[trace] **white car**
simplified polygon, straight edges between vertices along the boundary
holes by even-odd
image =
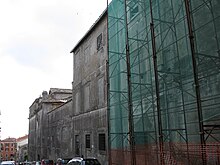
[[[3,161],[2,160],[1,165],[15,165],[15,161]]]
[[[66,164],[69,165],[101,165],[99,161],[95,158],[86,158],[76,157],[72,159]]]

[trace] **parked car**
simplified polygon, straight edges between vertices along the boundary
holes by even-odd
[[[3,165],[15,165],[15,161],[2,161],[0,164]]]
[[[73,158],[58,158],[56,161],[56,165],[65,165]]]
[[[66,165],[72,158],[63,158],[62,161],[61,165],[62,163],[62,165]]]
[[[59,157],[56,161],[56,165],[61,165],[62,163],[62,159],[60,158]]]
[[[41,162],[41,165],[54,165],[54,161],[52,160],[47,159],[43,159]]]
[[[76,157],[72,159],[66,164],[69,165],[101,165],[99,161],[95,158],[86,158]]]
[[[37,161],[36,160],[35,165],[41,165],[41,161]]]
[[[30,165],[41,165],[41,161],[34,161],[30,163],[32,164]]]

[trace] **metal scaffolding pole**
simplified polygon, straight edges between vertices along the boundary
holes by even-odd
[[[107,115],[108,131],[108,149],[107,153],[108,157],[108,162],[110,165],[112,164],[111,157],[111,141],[110,126],[110,90],[109,75],[109,61],[107,59],[106,63],[106,72],[107,88]],[[109,4],[108,0],[107,1],[107,41],[109,41],[109,34],[108,30],[109,32],[108,25],[109,27],[108,11],[108,2]],[[110,52],[109,51],[109,42],[107,42],[107,52]],[[108,53],[107,53],[108,58],[106,59],[110,58],[109,57]]]
[[[131,74],[130,61],[129,43],[128,34],[128,28],[127,11],[127,4],[126,0],[124,0],[124,10],[125,22],[125,26],[126,48],[126,58],[127,70],[127,74],[128,96],[128,106],[129,118],[128,116],[129,122],[129,139],[130,145],[131,159],[131,163],[132,165],[136,165],[135,145],[134,132],[133,114],[132,94]]]
[[[197,103],[196,101],[198,114],[199,126],[199,130],[202,153],[202,159],[203,165],[205,165],[207,164],[206,157],[206,147],[204,133],[203,117],[202,110],[201,100],[200,93],[200,89],[198,77],[198,70],[196,62],[195,48],[194,41],[193,29],[192,28],[192,23],[190,9],[190,5],[189,0],[185,0],[185,4],[187,20],[188,27],[189,33],[190,46],[191,50],[192,60],[193,67],[194,81],[195,85],[196,95]]]
[[[161,165],[163,165],[165,164],[164,160],[163,141],[162,123],[161,114],[160,103],[159,86],[158,76],[157,59],[156,46],[155,37],[154,26],[153,13],[152,0],[149,0],[150,6],[151,24],[150,23],[151,35],[152,40],[153,58],[154,70],[155,80],[156,96],[157,108],[158,126],[159,139],[160,157],[160,161]]]

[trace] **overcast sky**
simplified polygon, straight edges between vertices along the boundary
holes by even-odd
[[[1,114],[0,118],[2,130],[1,133],[1,140],[9,137],[13,137],[17,138],[28,134],[28,122],[29,108],[35,99],[39,97],[44,90],[49,91],[50,88],[67,88],[71,89],[73,60],[70,51],[83,36],[103,11],[106,7],[106,0],[20,0],[0,0],[0,87],[0,108]]]

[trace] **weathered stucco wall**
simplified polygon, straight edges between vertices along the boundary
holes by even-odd
[[[72,110],[72,100],[70,100],[70,101],[48,113],[48,131],[47,138],[48,146],[47,150],[48,154],[48,158],[56,160],[58,158],[71,158],[72,156],[72,134],[73,134],[72,130],[72,125],[70,113]]]
[[[71,111],[72,104],[69,100],[72,96],[71,90],[66,91],[68,90],[63,91],[62,89],[52,88],[54,90],[51,90],[48,94],[44,92],[42,93],[42,97],[40,97],[34,101],[34,103],[30,106],[29,121],[29,136],[28,153],[29,159],[30,161],[46,159],[50,158],[56,160],[57,157],[53,157],[50,152],[47,152],[52,150],[49,145],[50,145],[50,133],[51,126],[48,113],[49,114],[53,114],[54,110],[59,108],[64,109],[62,113],[64,113],[66,109]],[[55,115],[55,120],[57,121],[62,120],[58,117],[60,116]],[[62,119],[68,117],[69,117],[66,112],[62,118]],[[54,147],[59,149],[59,144],[58,142],[58,147]],[[64,106],[67,104],[69,106]],[[68,115],[70,112],[68,110]],[[57,153],[59,153],[58,150]]]
[[[73,123],[74,135],[73,139],[74,155],[77,156],[91,157],[96,157],[100,160],[101,164],[105,164],[107,161],[107,104],[106,71],[107,49],[107,18],[105,13],[96,24],[74,49],[73,59],[74,63],[73,72],[73,118],[72,116]]]
[[[63,90],[52,88],[49,93],[43,92],[41,97],[35,100],[35,101],[30,108],[29,123],[29,160],[53,159],[55,162],[57,158],[70,158],[83,155],[85,157],[89,156],[98,158],[102,165],[107,161],[107,104],[106,71],[107,49],[107,16],[106,10],[104,13],[89,31],[83,38],[77,48],[73,55],[74,64],[73,69],[74,73],[73,80],[73,88],[70,93],[69,90]],[[66,103],[65,100],[69,100]]]

